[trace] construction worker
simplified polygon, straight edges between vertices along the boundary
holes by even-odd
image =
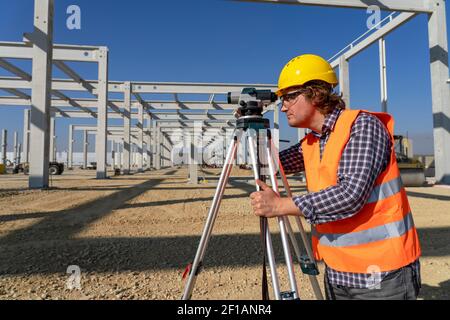
[[[347,109],[342,97],[333,92],[338,83],[336,75],[329,63],[321,57],[307,54],[294,58],[285,66],[280,75],[278,95],[282,102],[282,111],[286,114],[289,125],[296,128],[306,128],[312,131],[298,144],[280,153],[280,159],[286,173],[306,172],[308,194],[289,198],[282,198],[263,182],[257,181],[262,191],[251,194],[251,204],[256,215],[269,218],[290,215],[302,215],[312,226],[312,242],[315,258],[325,262],[325,288],[327,299],[333,300],[350,299],[417,299],[421,285],[419,259],[421,251],[406,193],[402,185],[394,150],[394,120],[389,114]]]

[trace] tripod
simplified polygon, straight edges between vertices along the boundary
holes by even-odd
[[[233,138],[228,150],[225,162],[207,219],[194,261],[187,269],[185,275],[189,272],[189,277],[187,281],[182,299],[187,300],[191,299],[192,294],[196,279],[202,267],[203,261],[208,243],[211,237],[213,227],[218,214],[221,201],[233,167],[233,161],[237,156],[239,144],[243,136],[247,134],[249,150],[255,180],[265,181],[265,174],[261,172],[263,168],[267,169],[274,192],[278,193],[278,181],[272,152],[275,148],[273,144],[269,121],[260,115],[242,116],[237,121],[237,126],[233,134]],[[296,216],[296,220],[307,255],[302,255],[288,217],[277,218],[280,231],[284,256],[286,262],[289,281],[290,291],[281,292],[272,241],[267,218],[260,218],[265,260],[267,255],[274,294],[276,300],[299,300],[298,288],[295,276],[289,239],[292,245],[303,272],[309,276],[313,290],[317,299],[324,300],[316,277],[319,273],[312,251],[300,218]],[[290,188],[280,162],[278,161],[281,179],[288,196],[293,197]],[[255,188],[260,191],[258,184]],[[265,293],[262,298],[265,299]]]

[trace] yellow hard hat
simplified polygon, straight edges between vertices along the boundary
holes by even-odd
[[[337,76],[330,64],[326,60],[319,56],[311,54],[306,54],[297,57],[288,62],[282,71],[279,78],[277,95],[281,96],[285,90],[291,87],[304,85],[306,83],[313,80],[321,80],[331,84],[334,88],[338,83]]]

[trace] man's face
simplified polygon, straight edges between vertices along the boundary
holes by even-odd
[[[288,92],[281,97],[282,103],[282,107],[281,111],[286,113],[287,118],[289,126],[299,128],[309,128],[316,110],[310,101],[307,100],[303,94],[301,94],[301,89],[296,89]]]

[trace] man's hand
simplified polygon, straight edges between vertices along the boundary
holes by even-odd
[[[235,109],[233,113],[234,117],[238,119],[242,116],[241,109],[239,108],[237,109]]]
[[[250,197],[252,201],[251,202],[255,215],[262,217],[270,218],[283,216],[288,215],[301,215],[300,211],[293,201],[288,198],[282,198],[276,193],[268,185],[261,181],[257,179],[257,183],[260,187],[262,191],[258,192],[252,193]]]

